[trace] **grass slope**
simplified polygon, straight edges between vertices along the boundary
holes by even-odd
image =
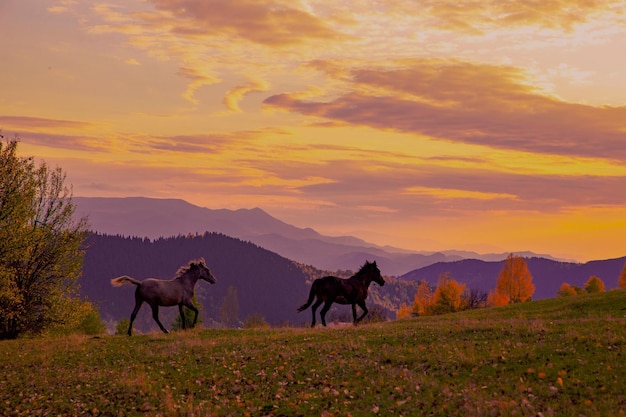
[[[46,338],[0,342],[0,416],[35,415],[292,416],[416,416],[606,416],[626,413],[626,310],[626,290],[607,293],[541,301],[500,308],[346,328],[242,330],[201,330],[165,335]]]

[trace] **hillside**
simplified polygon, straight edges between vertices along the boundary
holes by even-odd
[[[0,358],[11,358],[0,363],[0,416],[48,415],[250,416],[327,416],[412,415],[461,417],[516,416],[618,416],[626,414],[626,339],[624,311],[626,291],[611,292],[523,303],[511,306],[375,324],[324,329],[288,328],[257,330],[209,330],[180,332],[166,335],[36,338],[0,342]]]
[[[593,274],[603,280],[607,290],[619,287],[617,282],[626,262],[626,257],[606,260],[598,260],[580,264],[576,263],[561,262],[543,258],[532,257],[526,259],[529,270],[533,277],[533,282],[536,288],[533,296],[535,300],[555,297],[560,286],[564,282],[582,287]],[[468,287],[488,291],[495,288],[497,278],[503,266],[503,261],[489,262],[472,259],[468,259],[452,262],[439,262],[410,272],[398,278],[402,280],[415,281],[424,279],[435,286],[440,274],[446,272],[451,273],[453,279],[465,283]]]
[[[262,315],[268,323],[274,325],[289,323],[293,325],[300,325],[310,322],[310,312],[297,313],[295,309],[307,299],[312,279],[329,273],[301,265],[251,243],[216,233],[206,233],[202,235],[180,236],[155,240],[94,234],[88,239],[82,276],[79,281],[81,293],[95,303],[104,321],[115,322],[129,317],[134,305],[134,286],[129,285],[118,288],[110,286],[110,279],[122,275],[128,275],[141,280],[150,277],[172,279],[179,267],[196,258],[203,257],[218,280],[213,286],[201,280],[197,285],[196,290],[198,301],[202,306],[201,317],[207,327],[214,321],[220,322],[220,308],[230,286],[236,288],[239,311],[238,317],[242,321],[254,314]],[[400,303],[412,300],[416,285],[408,282],[390,279],[385,287],[370,286],[369,309],[377,306],[390,318],[395,317],[395,311]],[[145,304],[137,318],[136,327],[144,332],[156,328],[148,308]],[[168,328],[178,314],[177,308],[161,308],[161,320]],[[330,312],[329,317],[349,314],[349,306],[336,306]],[[362,259],[353,269],[358,269],[366,260]]]
[[[214,210],[193,205],[181,199],[159,199],[139,197],[119,198],[96,198],[74,197],[73,200],[77,207],[76,217],[88,217],[91,228],[95,232],[112,235],[130,236],[154,239],[188,234],[219,233],[254,243],[291,260],[327,270],[353,269],[365,260],[375,260],[386,274],[396,276],[437,262],[452,261],[470,257],[492,261],[505,259],[508,253],[483,255],[471,252],[454,251],[434,252],[418,252],[386,246],[382,247],[351,236],[325,236],[310,228],[295,227],[273,217],[259,208],[232,210],[222,209]],[[525,256],[535,256],[528,252],[517,252]]]
[[[308,288],[304,271],[291,261],[257,246],[224,235],[207,233],[199,236],[157,239],[153,240],[93,234],[89,239],[84,261],[83,275],[80,279],[81,293],[96,303],[103,319],[116,321],[129,317],[134,305],[134,286],[129,285],[114,289],[110,284],[110,279],[122,275],[128,275],[141,280],[150,277],[165,279],[173,278],[178,268],[193,259],[204,257],[209,267],[218,280],[214,286],[200,280],[195,291],[199,302],[203,307],[201,318],[206,322],[210,319],[219,320],[220,307],[230,285],[237,289],[240,320],[256,313],[261,314],[271,325],[286,322],[296,323],[307,319],[296,315],[296,308],[306,296]],[[144,305],[137,319],[137,328],[147,330],[155,327],[148,307]],[[176,308],[161,308],[161,316],[166,318],[161,320],[168,328],[178,313]]]

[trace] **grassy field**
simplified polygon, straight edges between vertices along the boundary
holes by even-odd
[[[626,290],[606,293],[540,301],[507,307],[360,326],[309,329],[291,328],[256,330],[199,330],[163,335],[45,338],[0,342],[0,416],[73,415],[260,416],[617,416],[626,414],[626,309]]]

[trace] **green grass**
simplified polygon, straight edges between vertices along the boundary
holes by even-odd
[[[45,338],[0,342],[0,416],[29,415],[278,416],[549,416],[617,416],[626,414],[626,309],[626,290],[606,293],[540,301],[507,307],[344,328],[241,330],[199,330],[163,335]]]

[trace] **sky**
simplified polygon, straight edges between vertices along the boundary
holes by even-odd
[[[529,251],[580,261],[626,256],[626,1],[589,0],[358,0],[352,1],[256,0],[0,0],[0,132],[6,140],[19,136],[21,153],[63,168],[74,196],[179,198],[210,209],[260,208],[285,222],[333,236],[352,235],[373,243],[421,251],[470,250],[482,253]]]

